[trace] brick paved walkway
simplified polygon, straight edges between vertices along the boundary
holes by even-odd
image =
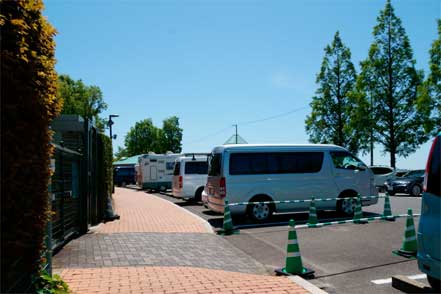
[[[262,265],[221,237],[214,234],[206,222],[172,203],[150,194],[133,190],[117,188],[114,196],[116,211],[122,219],[103,224],[65,246],[53,259],[54,272],[59,273],[69,285],[73,293],[309,293],[305,290],[285,277],[269,276]]]
[[[211,229],[207,223],[181,208],[168,201],[142,191],[119,188],[115,188],[114,200],[116,213],[120,215],[120,219],[100,225],[95,232],[102,233],[133,232],[177,232],[186,233],[190,232],[199,233],[204,233],[211,232]]]
[[[68,269],[63,271],[62,276],[74,292],[83,293],[180,293],[264,293],[276,294],[280,293],[303,294],[308,292],[295,284],[285,277],[266,276],[262,276],[217,270],[212,270],[189,267],[109,267],[98,269]]]
[[[264,267],[248,255],[230,244],[227,240],[213,234],[179,233],[117,233],[112,235],[96,234],[88,234],[71,242],[59,253],[54,261],[54,267],[59,268],[81,267],[85,268],[92,267],[115,266],[140,266],[144,265],[161,266],[190,266],[214,269],[221,269],[246,273],[263,274],[267,273]]]

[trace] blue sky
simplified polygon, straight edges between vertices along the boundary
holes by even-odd
[[[103,115],[116,113],[121,116],[115,119],[114,131],[118,136],[113,147],[123,146],[125,133],[139,120],[150,117],[157,126],[162,126],[162,119],[177,114],[183,129],[183,152],[209,152],[214,146],[223,144],[234,132],[233,124],[239,123],[239,134],[250,143],[308,143],[304,125],[305,118],[310,112],[309,104],[316,89],[315,80],[324,54],[323,49],[331,40],[338,29],[343,41],[352,50],[352,59],[358,70],[360,61],[366,58],[377,16],[386,2],[382,0],[340,0],[256,1],[252,0],[158,1],[83,1],[45,0],[46,9],[44,13],[57,30],[56,43],[57,71],[101,88],[109,108]],[[439,0],[394,0],[395,13],[401,18],[411,42],[418,68],[428,70],[428,51],[436,35],[436,19],[441,17],[441,5]],[[415,153],[406,158],[398,158],[398,168],[424,168],[430,146],[427,142]],[[381,154],[381,145],[375,151],[375,164],[389,164],[389,154]],[[243,123],[288,113],[277,118],[256,123]],[[367,164],[368,156],[360,156]]]

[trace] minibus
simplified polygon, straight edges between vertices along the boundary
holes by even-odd
[[[317,144],[291,145],[239,144],[235,145],[225,145],[214,148],[209,156],[209,166],[207,182],[203,195],[209,209],[223,214],[225,199],[230,203],[290,200],[306,200],[312,197],[319,198],[341,198],[333,201],[316,201],[317,210],[336,210],[347,215],[353,215],[355,208],[355,199],[347,197],[366,196],[377,196],[378,192],[374,184],[374,176],[368,167],[359,159],[344,148],[334,145]],[[309,210],[309,202],[301,203],[265,203],[231,206],[230,209],[232,214],[246,215],[256,221],[265,221],[274,213],[305,211]],[[378,202],[377,198],[362,200],[362,205],[371,205]]]

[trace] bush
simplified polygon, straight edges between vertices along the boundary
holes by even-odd
[[[39,277],[38,277],[34,283],[36,292],[38,294],[59,294],[70,293],[70,291],[68,285],[63,281],[59,275],[55,274],[52,276],[47,273],[48,272],[43,271]]]
[[[1,61],[2,129],[1,133],[2,157],[2,202],[1,213],[2,247],[1,266],[2,278],[0,292],[27,292],[32,290],[32,276],[38,275],[46,225],[49,218],[48,183],[50,175],[49,160],[53,150],[50,144],[51,134],[49,127],[51,121],[60,111],[62,103],[56,97],[57,76],[54,69],[55,61],[55,43],[53,39],[56,31],[42,15],[43,5],[41,0],[26,1],[19,0],[15,1],[1,1],[0,23],[2,43],[1,50]]]

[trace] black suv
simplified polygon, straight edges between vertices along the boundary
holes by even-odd
[[[408,172],[402,176],[394,179],[390,179],[385,182],[386,190],[389,194],[389,195],[393,195],[397,193],[402,193],[409,194],[413,196],[418,196],[421,194],[423,186],[424,176],[425,170],[413,170]]]
[[[136,184],[135,171],[134,167],[115,167],[113,171],[113,176],[114,184],[118,186],[123,186],[123,187],[130,184]]]

